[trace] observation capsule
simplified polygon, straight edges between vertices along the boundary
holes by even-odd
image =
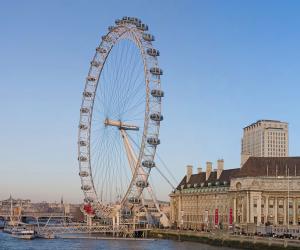
[[[80,188],[85,191],[91,190],[91,186],[89,185],[84,185]]]
[[[159,145],[160,143],[160,139],[154,137],[151,137],[147,138],[148,145],[149,144],[153,146]]]
[[[108,51],[106,49],[99,46],[99,47],[96,48],[96,51],[100,53],[105,53]]]
[[[82,113],[89,113],[89,109],[87,108],[81,108],[80,111]]]
[[[112,31],[114,28],[114,26],[109,26],[108,29],[110,31]]]
[[[133,18],[132,17],[133,21],[132,20],[133,24],[137,25],[141,24],[141,20],[138,18]]]
[[[154,89],[155,90],[151,90],[151,95],[154,97],[164,97],[164,92],[162,90]]]
[[[149,183],[145,181],[141,180],[140,180],[136,182],[136,186],[140,188],[145,188],[149,186]]]
[[[96,77],[92,76],[88,76],[87,79],[89,81],[96,81]]]
[[[86,146],[87,144],[87,142],[82,140],[80,142],[79,140],[79,145],[82,146]]]
[[[137,18],[133,17],[128,17],[128,20],[123,20],[125,21],[132,24],[137,25],[141,24],[141,20]]]
[[[92,97],[93,93],[91,92],[84,91],[86,92],[83,93],[84,97]]]
[[[147,31],[148,29],[148,25],[147,25],[143,23],[140,23],[136,25],[137,28],[143,31]]]
[[[88,177],[89,175],[90,174],[86,171],[80,171],[79,174],[80,177]]]
[[[107,42],[111,42],[112,41],[111,37],[110,37],[106,35],[104,35],[103,37],[102,35],[102,40]]]
[[[141,19],[137,18],[135,18],[135,22],[140,23],[141,23]]]
[[[148,48],[147,50],[147,54],[151,56],[159,56],[160,54],[159,50],[152,48]]]
[[[80,124],[79,127],[79,129],[84,130],[86,130],[88,127],[84,124]]]
[[[151,68],[150,69],[150,73],[152,73],[154,75],[162,75],[163,74],[163,70],[157,67],[153,67]]]
[[[144,33],[142,37],[143,37],[144,40],[150,42],[155,40],[155,37],[152,35],[148,33]]]
[[[155,167],[155,162],[154,161],[146,160],[142,162],[142,166],[146,167],[147,168],[151,168]]]
[[[86,197],[84,200],[84,202],[89,203],[91,203],[95,200],[91,197]]]
[[[163,115],[162,115],[159,113],[152,113],[154,114],[150,114],[150,119],[154,121],[162,121],[163,119]]]
[[[128,22],[130,21],[130,17],[126,16],[125,15],[122,19],[123,21]]]
[[[91,62],[91,66],[98,67],[101,65],[100,63],[94,60],[92,61]]]
[[[115,22],[116,25],[118,25],[122,22],[121,21],[120,19],[116,19]]]
[[[140,204],[141,202],[142,201],[138,198],[134,197],[129,197],[128,199],[129,203],[136,204]]]
[[[88,161],[87,160],[87,157],[84,156],[80,156],[79,159],[79,161],[84,162]]]

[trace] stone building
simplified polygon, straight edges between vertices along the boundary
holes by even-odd
[[[244,225],[245,224],[261,225],[265,224],[280,225],[296,225],[300,224],[300,157],[250,157],[243,166],[242,168],[230,169],[224,170],[224,160],[218,160],[217,169],[212,171],[212,163],[207,161],[206,170],[204,173],[200,167],[195,175],[193,173],[192,166],[187,166],[187,173],[174,191],[170,194],[171,214],[171,223],[175,226],[185,228],[198,229],[219,227],[226,228],[234,224]]]
[[[10,207],[11,205],[14,206],[26,206],[31,203],[31,200],[27,199],[16,199],[12,198],[11,194],[10,197],[8,199],[0,201],[0,207],[5,206]]]
[[[31,203],[32,202],[28,199],[14,199],[11,195],[8,199],[0,201],[0,213],[9,213],[11,209],[11,207],[15,208],[19,208],[28,209],[30,207]]]
[[[274,120],[258,120],[258,121],[247,126],[243,129],[243,136],[241,144],[241,167],[250,156],[261,157],[287,157],[289,148],[288,133],[288,123]]]

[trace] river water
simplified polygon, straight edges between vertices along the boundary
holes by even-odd
[[[169,240],[140,241],[122,240],[104,240],[82,239],[56,239],[48,240],[44,239],[24,240],[14,238],[10,235],[2,232],[0,232],[0,249],[3,250],[47,250],[59,250],[75,250],[79,249],[90,250],[88,249],[95,250],[93,249],[105,250],[109,249],[116,250],[186,250],[222,250],[229,249],[234,250],[231,248],[227,248],[211,246],[199,243],[189,242],[181,242]]]

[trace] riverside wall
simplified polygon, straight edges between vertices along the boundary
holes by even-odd
[[[300,240],[285,239],[281,239],[269,237],[248,236],[240,235],[235,235],[220,231],[218,232],[199,232],[195,231],[159,229],[153,229],[148,235],[149,237],[167,239],[177,240],[182,241],[188,241],[199,242],[211,245],[229,247],[242,249],[273,250],[279,250],[283,249],[288,250],[293,250],[300,249]]]

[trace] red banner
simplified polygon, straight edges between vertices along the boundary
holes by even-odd
[[[218,209],[216,207],[215,212],[215,225],[218,225],[219,223]]]
[[[230,208],[229,215],[229,224],[232,225],[233,221],[233,213],[232,208]]]

